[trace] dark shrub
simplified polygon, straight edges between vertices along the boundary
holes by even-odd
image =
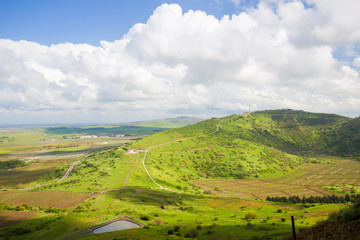
[[[13,234],[20,235],[26,234],[31,232],[31,229],[25,228],[15,228],[11,230],[12,235]]]
[[[250,223],[247,223],[247,229],[253,229],[255,225]]]
[[[142,220],[148,221],[150,219],[149,216],[144,215],[139,218]]]
[[[215,232],[213,230],[209,230],[204,234],[209,235],[213,233]]]
[[[193,238],[198,237],[199,233],[197,229],[192,229],[191,231],[190,229],[189,236],[189,237]]]
[[[246,220],[256,219],[257,217],[257,215],[255,213],[251,212],[247,213],[245,216]]]
[[[349,222],[353,220],[359,219],[360,217],[360,202],[356,204],[349,208],[344,210],[342,214],[342,216],[345,222]]]

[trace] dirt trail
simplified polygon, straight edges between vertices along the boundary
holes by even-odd
[[[159,146],[171,143],[189,139],[201,136],[214,134],[215,133],[219,130],[219,127],[221,123],[224,119],[223,119],[217,124],[216,129],[216,130],[208,134],[203,134],[186,138],[177,139],[172,141],[167,142],[155,145],[149,148],[145,151],[145,154],[142,163],[144,167],[145,170],[152,181],[161,189],[173,192],[175,192],[175,191],[168,188],[162,186],[155,181],[150,174],[147,168],[146,167],[145,162],[147,154],[151,149]]]
[[[124,188],[126,187],[131,174],[132,174],[133,171],[137,168],[138,164],[138,158],[136,156],[130,155],[128,155],[136,159],[136,163],[132,170],[129,172],[125,180],[125,182],[123,188]]]
[[[105,191],[103,191],[97,195],[97,197],[101,195],[110,191],[113,191],[122,189],[126,189],[127,184],[130,177],[133,171],[137,168],[138,164],[138,159],[137,157],[130,154],[126,154],[129,156],[135,159],[136,161],[136,162],[135,166],[131,169],[126,178],[124,184],[122,188],[113,189]],[[110,201],[103,212],[98,215],[97,216],[97,217],[101,216],[108,211],[108,209],[113,202],[114,202],[116,198],[114,198],[114,199]]]

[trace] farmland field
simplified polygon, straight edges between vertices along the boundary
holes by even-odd
[[[91,194],[74,192],[44,191],[8,191],[4,192],[0,192],[0,202],[11,203],[9,204],[17,205],[25,203],[31,206],[48,207],[52,207],[56,208],[65,209],[73,206],[78,204],[91,197]]]
[[[68,138],[58,134],[52,135],[44,133],[44,129],[39,128],[37,129],[1,129],[0,132],[1,139],[0,144],[0,161],[6,161],[19,160],[25,162],[25,166],[11,169],[0,170],[0,189],[19,187],[20,188],[29,184],[35,184],[37,180],[42,178],[53,172],[63,166],[67,166],[71,163],[91,152],[105,150],[117,146],[132,142],[139,138],[143,138],[145,135],[137,135],[121,137],[73,138]]]
[[[264,199],[268,196],[275,196],[286,197],[295,195],[302,196],[322,196],[330,194],[329,192],[324,190],[322,186],[327,185],[348,184],[357,186],[360,185],[360,162],[352,160],[333,157],[322,157],[325,159],[334,163],[332,164],[309,164],[300,168],[298,172],[274,178],[254,179],[231,179],[233,180],[219,179],[200,180],[193,182],[198,186],[206,190],[212,191],[215,196],[234,196],[246,199]],[[220,189],[217,191],[214,189]]]
[[[13,225],[19,222],[29,220],[36,217],[37,213],[31,212],[22,212],[6,211],[0,210],[0,228],[1,228]]]

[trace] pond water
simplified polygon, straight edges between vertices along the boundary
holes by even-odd
[[[139,227],[141,226],[133,222],[126,220],[119,220],[114,222],[113,222],[93,230],[93,233],[97,234],[109,232],[121,230],[135,228]]]

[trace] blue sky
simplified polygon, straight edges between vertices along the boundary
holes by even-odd
[[[94,45],[98,45],[101,40],[113,41],[121,38],[135,23],[145,23],[149,17],[157,7],[164,3],[177,3],[182,6],[184,13],[190,9],[195,10],[202,10],[220,19],[225,15],[230,15],[238,13],[244,6],[255,5],[257,1],[248,1],[236,6],[233,2],[226,0],[211,1],[207,0],[175,0],[171,1],[157,0],[49,0],[0,0],[0,38],[8,38],[14,40],[25,40],[37,42],[46,45],[68,42],[75,43],[86,43]]]
[[[113,123],[181,116],[186,115],[204,118],[227,115],[247,111],[249,107],[254,110],[289,108],[315,112],[335,113],[353,117],[360,116],[360,13],[360,0],[339,1],[335,0],[183,0],[165,1],[135,0],[129,1],[95,0],[0,0],[0,124],[13,123],[19,124],[44,123]]]

